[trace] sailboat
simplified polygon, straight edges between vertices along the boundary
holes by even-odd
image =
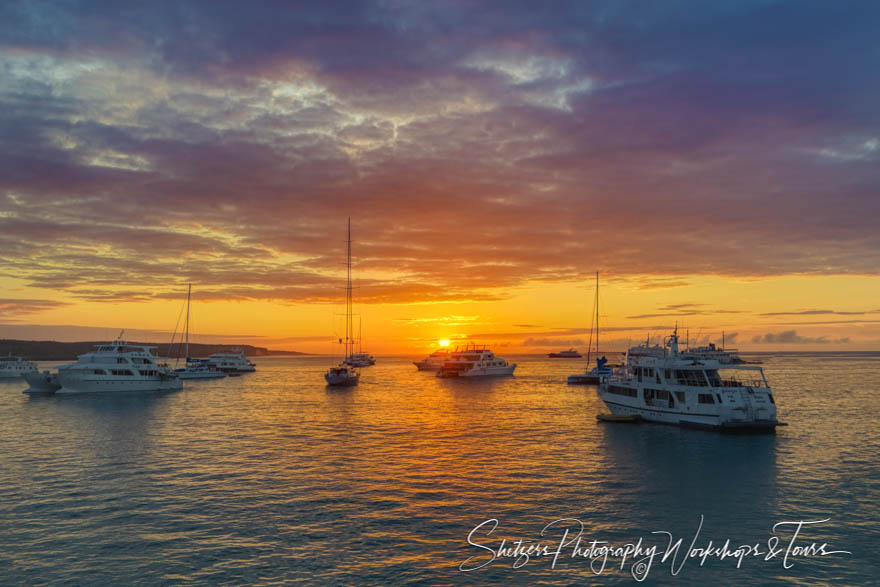
[[[347,356],[344,362],[348,365],[354,367],[367,367],[375,364],[375,358],[367,352],[364,352],[362,348],[362,324],[359,318],[359,335],[357,339],[358,351]]]
[[[188,284],[185,325],[185,368],[174,369],[179,379],[213,379],[226,377],[227,374],[217,369],[210,363],[208,359],[194,359],[189,357],[189,331],[190,315],[191,293],[191,284]]]
[[[351,256],[351,230],[349,217],[347,229],[347,274],[346,297],[345,330],[344,338],[339,338],[339,343],[345,345],[343,357],[349,358],[353,353],[355,341],[353,336],[352,293]],[[348,364],[344,360],[338,366],[330,368],[324,375],[325,380],[329,386],[354,386],[358,384],[360,373],[358,369]]]
[[[612,374],[612,368],[607,365],[607,359],[605,356],[599,357],[599,274],[597,271],[596,276],[596,289],[594,303],[594,314],[590,332],[590,339],[587,357],[587,368],[583,374],[570,375],[567,379],[568,384],[599,384]],[[590,369],[591,360],[592,360],[593,341],[594,331],[596,344],[595,346],[596,366]]]

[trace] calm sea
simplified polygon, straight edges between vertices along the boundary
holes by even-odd
[[[646,579],[648,584],[877,584],[880,573],[880,461],[878,437],[880,354],[790,354],[762,357],[785,427],[774,436],[738,437],[658,425],[600,424],[594,416],[603,409],[593,387],[567,387],[564,376],[582,369],[581,361],[519,357],[516,377],[484,381],[441,380],[400,358],[385,358],[363,372],[359,388],[332,391],[322,384],[326,357],[258,359],[258,373],[219,381],[187,382],[183,392],[159,395],[27,397],[22,382],[0,384],[0,584],[243,584],[504,585],[633,584],[633,560],[611,551],[603,570],[599,541],[618,548],[642,540],[642,548],[658,547]],[[509,549],[520,539],[557,551],[561,540],[571,541],[557,556],[496,557],[502,538]],[[748,544],[765,554],[734,557],[684,558],[689,547],[721,546],[729,538],[731,551]],[[816,545],[812,556],[785,554],[795,527],[776,523],[827,520],[801,529],[794,546]],[[683,539],[677,557],[660,562],[669,540]],[[768,540],[778,537],[776,555],[767,560]],[[815,551],[826,542],[825,551],[851,551],[823,556]],[[583,524],[579,552],[572,540]]]

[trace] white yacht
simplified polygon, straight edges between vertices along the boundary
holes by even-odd
[[[246,358],[243,349],[237,352],[219,353],[212,354],[207,360],[208,365],[224,373],[244,373],[256,371],[256,365]]]
[[[12,356],[11,354],[5,357],[0,357],[0,379],[10,379],[22,377],[25,374],[38,371],[35,363],[23,359],[17,356]]]
[[[76,362],[60,366],[57,375],[57,383],[62,386],[56,393],[63,393],[171,391],[182,389],[182,381],[167,365],[157,363],[158,358],[150,352],[155,346],[128,343],[117,340],[110,343],[96,345],[95,350],[79,356]]]
[[[516,367],[516,363],[510,364],[504,359],[495,356],[493,352],[487,349],[485,345],[478,345],[471,343],[463,347],[458,347],[451,353],[446,361],[435,375],[439,377],[465,377],[488,376],[499,376],[512,375]]]
[[[376,362],[374,357],[368,353],[364,352],[358,352],[350,355],[345,359],[344,363],[352,367],[365,367],[375,365]]]
[[[339,387],[351,387],[359,384],[360,372],[357,365],[353,365],[347,361],[354,355],[355,340],[353,336],[353,294],[351,266],[351,225],[349,217],[347,225],[347,263],[346,300],[345,327],[345,336],[339,338],[339,343],[344,344],[343,361],[336,366],[329,369],[323,376],[328,386]]]
[[[677,330],[667,338],[660,354],[652,347],[650,352],[636,355],[628,354],[625,366],[599,385],[598,394],[613,414],[623,416],[638,416],[647,421],[736,432],[773,432],[777,426],[786,425],[778,421],[774,397],[760,366],[722,364],[714,359],[699,360],[679,352]]]
[[[414,361],[413,363],[419,371],[436,371],[440,369],[449,358],[450,353],[448,349],[441,349],[433,352],[425,358],[420,361]]]
[[[760,362],[744,361],[738,354],[736,349],[727,349],[723,347],[717,347],[714,343],[710,343],[706,346],[701,346],[688,349],[682,354],[686,357],[698,360],[715,360],[722,364],[760,364]]]

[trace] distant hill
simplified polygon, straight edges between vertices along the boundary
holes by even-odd
[[[33,341],[6,339],[0,339],[0,356],[5,356],[9,354],[20,356],[28,360],[40,361],[61,360],[75,360],[77,356],[92,351],[95,345],[108,342],[104,341],[91,342],[87,341],[80,342]],[[292,356],[309,354],[295,351],[274,350],[247,345],[195,344],[189,343],[189,356],[194,357],[206,357],[215,353],[243,350],[246,356],[250,357],[271,356]],[[126,341],[135,344],[146,344],[156,346],[154,353],[161,357],[167,357],[169,344],[139,343],[132,341]],[[173,358],[183,352],[182,345],[178,350],[179,345],[175,342]]]

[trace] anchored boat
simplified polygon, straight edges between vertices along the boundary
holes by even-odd
[[[645,421],[712,429],[728,432],[773,433],[777,427],[786,425],[778,421],[774,397],[761,367],[753,365],[723,364],[714,359],[696,359],[679,352],[679,338],[676,330],[665,341],[661,353],[651,346],[651,352],[628,354],[625,366],[599,385],[598,394],[612,413],[619,416],[639,416]]]

